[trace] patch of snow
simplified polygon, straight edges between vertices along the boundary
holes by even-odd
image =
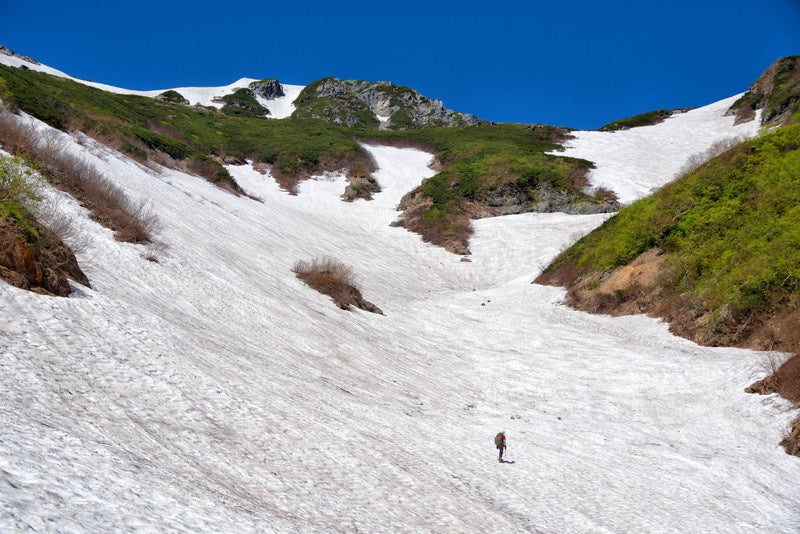
[[[242,78],[234,82],[225,86],[215,87],[180,87],[172,89],[179,93],[193,105],[199,104],[205,106],[210,106],[218,108],[222,107],[224,103],[216,102],[213,99],[230,94],[241,88],[247,88],[253,82],[258,81],[251,78]],[[168,89],[162,89],[160,90],[143,91],[136,93],[145,96],[155,97]]]
[[[100,83],[88,81],[73,77],[63,72],[45,65],[33,63],[18,57],[0,54],[0,63],[10,66],[17,67],[24,66],[33,70],[72,80],[82,84],[113,93],[155,97],[170,89],[143,90],[131,90]],[[259,80],[245,77],[227,85],[214,87],[179,87],[171,89],[178,92],[193,105],[199,104],[205,106],[221,108],[223,104],[215,101],[213,99],[233,93],[237,89],[246,88],[253,82]],[[284,118],[290,116],[294,109],[292,103],[305,86],[283,85],[286,96],[281,98],[270,101],[258,99],[260,103],[269,109],[271,113],[270,118]]]
[[[295,109],[294,102],[297,98],[305,86],[281,84],[285,96],[272,99],[266,99],[262,97],[256,97],[256,100],[263,106],[270,110],[269,118],[280,119],[290,117]]]
[[[760,118],[738,125],[734,125],[735,116],[725,114],[729,108],[742,95],[737,95],[700,108],[676,114],[659,124],[610,132],[592,131],[577,131],[571,133],[576,137],[565,142],[565,151],[553,154],[586,159],[596,163],[596,168],[590,171],[590,186],[607,188],[615,192],[622,203],[626,204],[647,195],[678,177],[680,171],[690,157],[704,152],[718,142],[733,138],[749,138],[758,134],[760,127]]]
[[[69,299],[41,297],[0,283],[0,389],[4,394],[0,412],[0,531],[386,531],[479,532],[490,528],[518,532],[794,532],[799,521],[798,461],[776,446],[792,413],[781,399],[746,395],[742,388],[764,373],[763,355],[748,350],[701,347],[670,334],[664,323],[642,316],[619,318],[582,313],[563,306],[563,289],[529,284],[531,279],[564,247],[604,221],[607,215],[527,214],[476,221],[470,264],[401,228],[389,226],[401,196],[431,174],[431,155],[415,149],[368,147],[380,169],[374,174],[382,188],[373,201],[341,202],[345,179],[339,175],[304,181],[295,197],[249,166],[228,167],[238,182],[262,201],[233,196],[196,177],[166,169],[156,173],[98,144],[73,142],[65,147],[95,164],[136,200],[149,200],[163,227],[157,264],[143,259],[143,247],[119,243],[70,200],[62,208],[81,217],[84,243],[78,259],[92,282]],[[328,255],[352,265],[365,296],[387,315],[343,311],[296,279],[291,269],[295,261]],[[616,145],[598,164],[620,169],[606,178],[610,186],[640,191],[623,164],[632,155]],[[492,440],[497,430],[507,431],[509,464],[498,464]],[[591,147],[606,137],[578,137],[585,153],[606,154]]]

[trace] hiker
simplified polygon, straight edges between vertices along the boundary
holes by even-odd
[[[503,457],[504,450],[506,449],[506,440],[505,431],[500,431],[495,437],[495,445],[499,452],[499,462],[504,462]]]

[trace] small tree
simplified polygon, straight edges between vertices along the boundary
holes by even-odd
[[[40,177],[23,163],[19,158],[0,155],[0,202],[16,201],[30,210],[41,198],[42,181]]]

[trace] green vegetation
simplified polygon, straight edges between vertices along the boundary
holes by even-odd
[[[23,205],[30,205],[40,200],[39,193],[41,185],[41,179],[28,168],[20,158],[12,157],[8,157],[0,154],[0,203],[9,203],[13,202]]]
[[[380,123],[366,103],[358,98],[353,92],[333,89],[325,92],[324,88],[330,85],[339,85],[343,83],[334,77],[327,77],[310,84],[303,89],[295,101],[296,109],[292,116],[296,118],[306,118],[321,119],[340,126],[368,128],[377,128]],[[324,96],[319,96],[318,91],[322,88]]]
[[[567,268],[583,279],[628,263],[645,251],[655,248],[666,254],[666,268],[659,283],[667,294],[678,295],[696,309],[745,321],[750,314],[767,311],[790,302],[796,302],[800,292],[800,132],[800,124],[779,128],[762,137],[745,143],[712,160],[695,171],[665,187],[654,195],[626,207],[597,230],[586,236],[556,259],[546,272]]]
[[[40,200],[38,193],[40,179],[26,167],[20,159],[0,155],[0,219],[7,219],[23,229],[36,241],[39,237],[35,225],[34,220],[29,211],[30,207]]]
[[[600,128],[600,131],[614,131],[644,126],[648,126],[660,123],[671,116],[676,112],[686,110],[670,110],[662,109],[641,114],[612,122]]]
[[[8,105],[22,110],[61,130],[79,129],[138,158],[167,155],[183,167],[231,190],[239,189],[215,157],[245,158],[270,164],[277,175],[305,177],[314,173],[346,167],[357,161],[369,162],[368,156],[345,130],[321,121],[301,120],[268,120],[244,116],[231,116],[217,112],[134,95],[122,95],[101,91],[69,80],[0,65],[0,96]]]
[[[419,220],[405,222],[407,226],[435,244],[456,243],[461,246],[447,248],[464,250],[469,232],[470,204],[486,204],[492,197],[504,192],[527,200],[528,204],[534,204],[541,189],[551,189],[569,192],[573,201],[581,200],[594,204],[604,200],[587,196],[580,191],[585,185],[585,172],[593,165],[588,161],[549,155],[544,152],[556,150],[567,133],[564,129],[548,126],[530,126],[506,123],[496,124],[482,123],[472,126],[449,128],[425,128],[395,132],[362,132],[366,136],[380,142],[384,142],[401,139],[429,149],[436,154],[442,167],[439,173],[426,181],[409,196],[420,195],[429,203]]]
[[[731,106],[732,110],[737,111],[737,116],[744,118],[750,118],[755,110],[763,108],[762,123],[767,124],[793,124],[800,123],[800,56],[791,56],[780,59],[770,66],[742,97]]]
[[[167,90],[158,95],[157,98],[161,100],[177,104],[185,105],[189,105],[191,103],[178,92],[174,90]]]
[[[108,93],[75,82],[31,71],[0,66],[0,99],[62,130],[80,130],[137,158],[148,159],[202,175],[214,183],[237,192],[238,188],[219,161],[247,159],[271,165],[273,175],[290,190],[299,178],[348,167],[351,176],[366,184],[374,167],[368,154],[356,141],[366,139],[393,144],[421,146],[434,152],[442,168],[439,174],[424,183],[414,194],[427,199],[414,223],[405,225],[435,243],[459,242],[464,246],[469,233],[469,217],[480,215],[469,211],[470,203],[485,203],[494,195],[510,194],[534,202],[537,191],[547,188],[570,193],[572,199],[596,203],[603,201],[582,194],[583,178],[589,162],[544,154],[555,149],[567,132],[554,127],[480,123],[476,125],[447,128],[428,127],[396,131],[373,131],[376,120],[364,102],[353,96],[357,127],[338,126],[314,117],[319,114],[329,119],[324,110],[331,97],[312,98],[304,109],[302,94],[298,101],[300,106],[292,119],[270,120],[252,116],[257,103],[248,89],[227,96],[223,112],[176,104],[175,97],[160,99]],[[415,94],[411,89],[380,83],[399,102]],[[308,86],[303,94],[316,95],[316,88],[335,79],[325,79]]]
[[[220,111],[228,115],[244,117],[265,117],[269,114],[269,110],[257,102],[253,95],[251,90],[243,88],[239,88],[231,94],[223,96],[221,99],[224,103]]]

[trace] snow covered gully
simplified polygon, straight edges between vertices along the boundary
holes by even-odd
[[[341,202],[342,176],[303,181],[296,197],[281,191],[272,179],[246,166],[229,168],[241,187],[264,202],[228,194],[200,179],[163,168],[157,173],[100,146],[71,141],[68,148],[91,160],[134,199],[149,200],[163,227],[155,262],[146,260],[142,247],[118,242],[67,197],[59,203],[82,226],[79,259],[93,287],[77,287],[72,298],[46,298],[0,284],[0,530],[78,532],[138,531],[273,532],[483,532],[489,527],[510,532],[797,532],[800,521],[800,463],[776,445],[792,414],[782,399],[744,394],[744,387],[764,374],[764,355],[744,350],[704,348],[669,334],[664,324],[648,318],[592,316],[562,306],[562,290],[529,283],[558,251],[602,222],[605,216],[523,215],[476,221],[471,263],[422,242],[418,236],[391,225],[399,198],[430,174],[430,155],[413,149],[369,147],[381,169],[375,174],[383,190],[371,201]],[[726,136],[754,134],[754,126],[733,127],[720,102],[646,128],[607,134],[579,132],[566,153],[596,160],[595,184],[618,190],[629,201],[670,180],[686,159]],[[365,297],[381,308],[385,315],[342,310],[295,278],[295,261],[330,256],[351,265]],[[509,464],[498,464],[492,438],[500,430],[507,431]]]

